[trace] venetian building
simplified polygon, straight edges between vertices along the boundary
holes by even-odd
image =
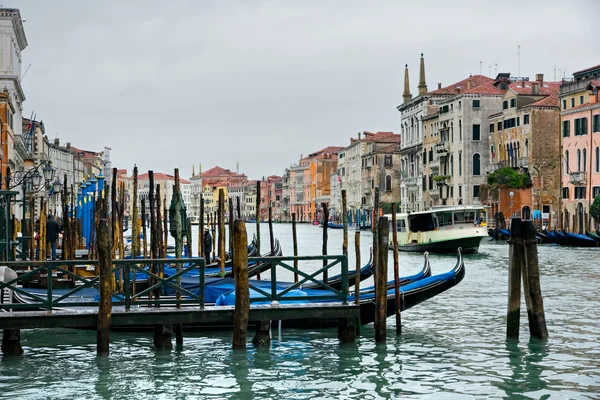
[[[600,87],[600,64],[574,73],[572,79],[564,79],[559,92],[560,108],[560,131],[562,160],[560,164],[562,181],[561,199],[563,215],[561,219],[563,229],[579,233],[596,229],[598,221],[592,222],[589,210],[594,198],[600,194],[600,127],[600,104],[598,94]]]

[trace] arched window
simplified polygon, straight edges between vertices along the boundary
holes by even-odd
[[[587,152],[585,148],[583,150],[583,156],[582,171],[584,171],[585,172],[587,168]]]
[[[569,174],[570,173],[569,168],[569,152],[567,149],[565,152],[565,157],[564,155],[565,161],[565,174]]]
[[[490,152],[491,160],[493,161],[495,157],[494,147],[493,143],[490,148]]]
[[[462,141],[462,122],[463,121],[459,120],[459,141]]]
[[[600,172],[600,147],[596,147],[595,150],[595,171],[596,173]]]
[[[385,180],[385,188],[386,192],[391,192],[392,188],[392,180],[390,175],[386,175]]]
[[[576,155],[577,153],[576,163],[577,161],[577,172],[580,172],[581,170],[581,153],[580,149],[578,149]]]
[[[473,155],[473,175],[475,176],[479,176],[481,172],[480,171],[480,155],[477,153]]]

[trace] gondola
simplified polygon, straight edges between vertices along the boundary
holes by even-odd
[[[597,234],[593,232],[588,231],[587,233],[586,231],[586,235],[591,238],[597,241],[598,242],[600,242],[600,235]]]
[[[362,267],[359,271],[359,283],[367,279],[373,275],[373,257],[372,250],[371,248],[369,260],[366,265]],[[337,290],[341,290],[342,275],[340,274],[328,278],[328,285],[333,288]],[[348,270],[348,276],[349,286],[352,287],[355,283],[356,279],[356,270]],[[313,282],[302,285],[303,288],[311,289],[315,289],[321,287],[317,284]]]
[[[585,235],[568,232],[564,232],[567,239],[568,244],[575,247],[597,247],[597,241]]]
[[[400,301],[401,311],[407,310],[451,288],[461,282],[465,274],[465,269],[461,249],[457,253],[457,262],[453,269],[445,273],[426,277],[422,277],[421,273],[417,274],[420,278],[416,280],[406,280],[410,283],[400,286]],[[375,301],[375,292],[370,288],[360,292],[360,323],[364,325],[374,322],[376,306]],[[282,325],[286,327],[313,329],[337,326],[339,320],[317,319],[308,319],[282,321]],[[387,317],[392,316],[396,313],[394,288],[390,288],[388,282],[387,303]],[[292,303],[303,302],[311,302],[310,296],[321,296],[330,292],[319,290],[303,290],[302,293],[305,299],[297,301],[291,301]],[[217,300],[216,305],[234,305],[236,293],[232,292],[221,296]],[[251,290],[251,297],[260,297],[263,295]],[[354,296],[350,295],[348,301],[354,301]],[[301,291],[297,291],[291,295],[297,296]],[[323,300],[316,300],[313,302],[323,302]],[[426,268],[428,263],[426,260]]]

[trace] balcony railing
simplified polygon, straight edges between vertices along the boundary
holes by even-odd
[[[418,183],[418,178],[414,177],[404,177],[403,180],[406,186],[416,186]]]
[[[584,172],[574,172],[569,174],[570,182],[572,184],[586,184],[586,180],[587,174],[584,170]]]
[[[436,153],[439,154],[447,154],[449,150],[449,144],[447,141],[443,141],[435,144]]]
[[[518,166],[521,167],[528,167],[528,157],[522,157],[518,159]]]
[[[440,162],[438,158],[437,160],[429,161],[430,168],[433,170],[439,170],[440,166]]]
[[[439,199],[440,195],[439,192],[440,191],[435,188],[429,191],[429,195],[431,199]]]

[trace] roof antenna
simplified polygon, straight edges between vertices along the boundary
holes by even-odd
[[[239,161],[236,161],[236,173],[239,174]]]
[[[480,74],[478,75],[482,75],[482,65],[483,63],[480,59],[479,65],[480,63],[479,67],[480,65]]]

